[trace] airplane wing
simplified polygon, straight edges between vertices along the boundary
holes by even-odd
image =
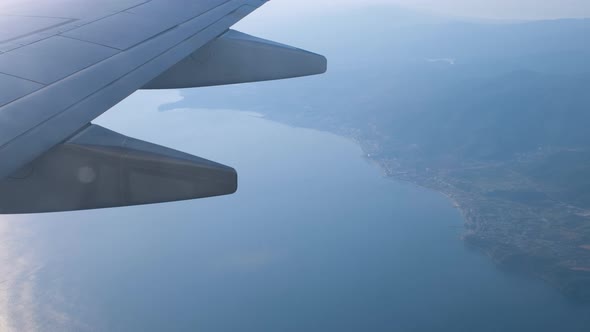
[[[5,0],[0,3],[0,213],[29,213],[63,211],[135,205],[207,197],[234,193],[237,188],[237,174],[232,168],[193,156],[128,137],[94,125],[91,121],[139,89],[160,89],[185,88],[260,81],[318,74],[326,71],[326,59],[322,56],[234,31],[230,27],[266,2],[262,0]]]

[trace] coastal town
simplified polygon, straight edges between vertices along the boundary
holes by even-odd
[[[402,181],[406,181],[444,194],[455,207],[459,209],[465,220],[465,230],[462,237],[467,245],[480,251],[490,257],[500,268],[538,277],[557,287],[567,296],[573,300],[583,302],[590,302],[590,218],[590,210],[573,204],[555,199],[551,193],[543,192],[543,188],[524,176],[514,171],[514,162],[498,163],[473,163],[454,168],[414,167],[407,161],[377,157],[378,153],[369,154],[382,168],[386,176]]]

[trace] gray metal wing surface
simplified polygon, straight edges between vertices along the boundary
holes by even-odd
[[[64,211],[144,204],[205,197],[234,193],[237,188],[237,176],[232,168],[149,143],[135,140],[94,125],[91,121],[139,89],[186,88],[279,79],[323,73],[326,69],[326,59],[322,56],[234,31],[230,27],[266,2],[261,0],[7,0],[0,2],[0,213],[26,213]],[[162,189],[149,194],[148,188]]]

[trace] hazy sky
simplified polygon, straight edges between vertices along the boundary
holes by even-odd
[[[384,4],[401,5],[406,7],[419,8],[451,15],[490,18],[517,19],[531,19],[577,17],[590,17],[590,0],[272,0],[265,7],[264,11],[284,15],[294,11],[325,11],[338,6],[345,7],[364,6],[372,4]]]

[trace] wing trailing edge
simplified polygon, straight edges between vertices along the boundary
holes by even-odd
[[[167,89],[200,87],[274,80],[321,74],[327,71],[327,61],[325,57],[311,52],[255,37],[233,30],[228,30],[227,32],[183,60],[143,87],[143,89]]]
[[[232,168],[178,151],[124,136],[96,125],[90,125],[66,142],[54,148],[10,177],[0,180],[0,214],[15,214],[68,211],[127,206],[184,200],[232,194],[237,190],[237,172]]]

